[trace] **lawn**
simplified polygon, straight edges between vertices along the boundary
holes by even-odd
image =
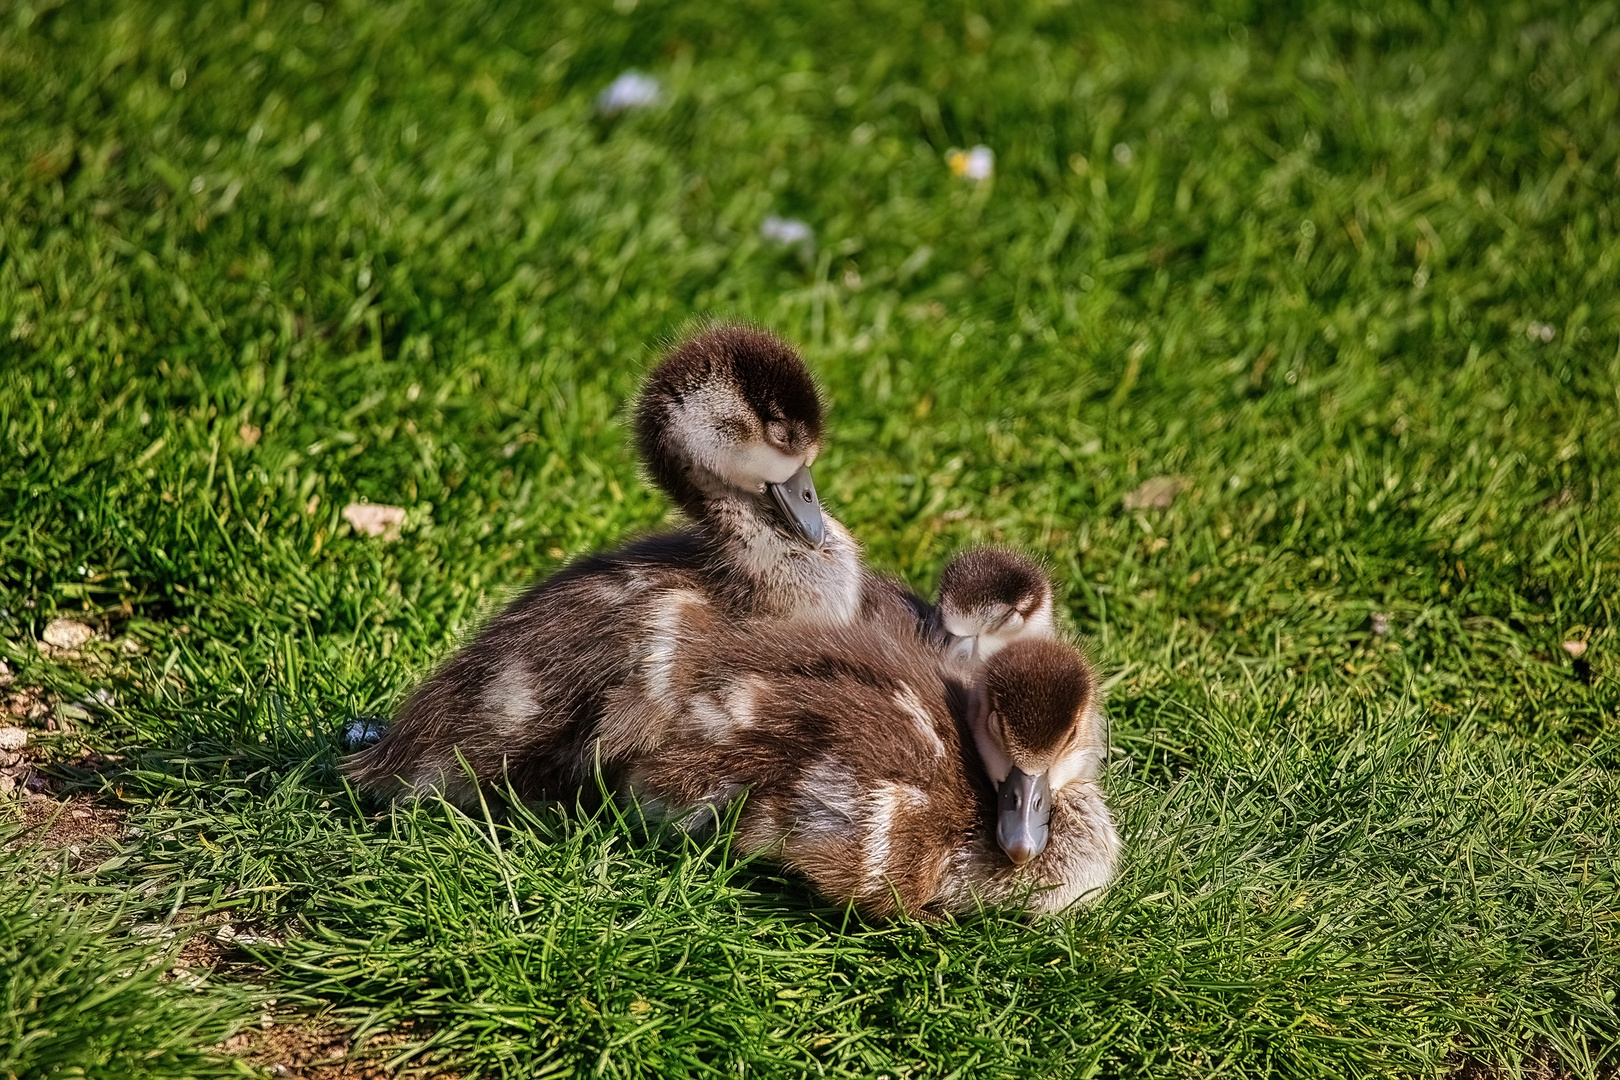
[[[329,1080],[381,1066],[472,1076],[1302,1077],[1614,1076],[1620,975],[1620,491],[1620,12],[1608,5],[1188,4],[600,3],[44,1],[0,3],[0,706],[29,739],[1,756],[0,1076],[203,1077],[275,1067]],[[871,562],[925,590],[960,547],[997,540],[1040,554],[1060,578],[1061,616],[1108,678],[1113,747],[1106,786],[1129,843],[1120,882],[1096,908],[1041,923],[996,910],[942,925],[865,923],[763,865],[602,814],[367,806],[335,770],[347,725],[389,712],[409,686],[518,587],[669,517],[636,473],[624,406],[661,344],[710,314],[753,319],[797,341],[827,391],[830,443],[815,476],[826,505],[867,544]],[[596,95],[627,68],[661,81],[654,104],[603,116]],[[398,539],[358,535],[341,512],[362,500],[406,509]],[[768,215],[805,221],[814,238],[785,245],[760,234]],[[952,150],[992,149],[992,177],[957,176]],[[372,1065],[313,1065],[351,1046]]]

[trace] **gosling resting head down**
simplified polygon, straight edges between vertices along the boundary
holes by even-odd
[[[1093,778],[1100,762],[1098,701],[1095,674],[1082,655],[1053,640],[1028,639],[1011,644],[987,663],[982,682],[972,696],[970,725],[984,768],[997,789],[997,843],[1016,866],[1021,866],[1047,849],[1053,795],[1073,783]]]
[[[946,636],[949,655],[958,662],[984,662],[1012,642],[1026,638],[1052,638],[1055,630],[1050,579],[1040,566],[1026,557],[1006,549],[984,548],[965,552],[948,563],[940,578],[937,612],[938,627]]]

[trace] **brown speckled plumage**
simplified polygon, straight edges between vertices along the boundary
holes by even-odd
[[[1031,765],[1044,764],[1061,752],[1073,732],[1073,717],[1083,713],[1096,695],[1096,678],[1090,666],[1072,648],[1052,640],[1028,640],[1013,643],[1000,655],[1004,662],[987,664],[983,683],[990,698],[1002,704],[998,714],[1009,711],[1025,718],[1021,725],[1003,725],[1007,749],[1014,762],[1027,770]]]
[[[381,742],[347,759],[344,770],[364,789],[393,796],[437,790],[462,803],[475,800],[474,783],[511,786],[523,798],[591,796],[598,759],[612,778],[614,746],[654,746],[659,733],[640,719],[615,713],[603,727],[614,693],[645,659],[644,638],[696,596],[735,626],[768,620],[841,626],[859,617],[900,624],[917,619],[902,587],[862,570],[858,543],[833,518],[825,517],[826,537],[815,547],[784,526],[763,485],[736,474],[748,467],[813,459],[822,438],[822,410],[813,382],[792,348],[762,330],[724,325],[705,328],[673,349],[647,377],[637,406],[637,434],[648,473],[693,520],[688,527],[573,562],[516,599],[408,698]]]
[[[1036,910],[1054,910],[1107,885],[1119,845],[1096,783],[1101,728],[1093,678],[1079,654],[1052,641],[1051,584],[1034,564],[1008,551],[969,552],[947,568],[937,610],[895,581],[863,571],[854,539],[829,517],[821,543],[808,542],[771,509],[770,488],[815,458],[822,434],[821,406],[813,384],[791,348],[758,330],[711,326],[679,346],[648,376],[637,410],[637,438],[650,476],[694,519],[689,527],[572,563],[513,602],[409,697],[384,740],[344,763],[360,786],[391,796],[435,790],[466,804],[479,786],[509,783],[519,798],[592,796],[597,765],[610,788],[696,825],[747,791],[737,842],[747,851],[771,852],[810,879],[825,896],[882,917],[902,909],[924,915],[1020,899]],[[1067,761],[1055,773],[1049,846],[1017,869],[996,844],[996,789],[1008,755],[1028,757]],[[985,743],[985,717],[994,716],[993,742]]]
[[[978,903],[1022,902],[1035,911],[1053,911],[1101,890],[1111,878],[1120,845],[1092,769],[1055,794],[1048,848],[1017,869],[995,843],[995,792],[976,751],[970,729],[971,695],[935,648],[919,634],[897,634],[873,624],[798,632],[765,625],[741,634],[702,606],[693,606],[663,641],[671,677],[652,688],[644,677],[627,682],[617,707],[659,715],[660,745],[626,769],[624,791],[690,827],[715,819],[722,806],[747,791],[735,843],[743,853],[767,852],[810,880],[823,896],[882,918],[902,909],[920,915],[966,911]],[[1063,742],[1102,761],[1101,726],[1095,695],[1031,694],[1000,700],[992,690],[989,699],[1010,734],[1064,726]],[[999,687],[1057,674],[1065,687],[1090,676],[1083,657],[1068,647],[1045,641],[1046,649],[1009,648],[986,665]]]
[[[1005,548],[988,547],[967,550],[951,560],[941,573],[938,604],[932,614],[932,623],[943,642],[963,645],[974,660],[983,662],[1010,643],[1027,637],[1049,638],[1055,635],[1051,581],[1045,570],[1030,558]]]

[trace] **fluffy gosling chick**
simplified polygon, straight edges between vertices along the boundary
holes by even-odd
[[[1046,572],[1033,561],[1008,549],[982,548],[964,552],[949,561],[940,578],[934,622],[952,659],[961,662],[984,662],[1012,642],[1024,638],[1052,638],[1055,633],[1052,584]]]
[[[615,747],[652,747],[660,739],[653,713],[603,715],[611,698],[631,677],[660,663],[650,641],[689,605],[701,606],[727,625],[741,627],[757,621],[842,625],[858,615],[865,583],[857,546],[840,524],[822,514],[808,470],[820,449],[824,422],[817,389],[798,355],[777,337],[748,327],[716,326],[702,330],[671,351],[646,379],[637,410],[637,442],[649,475],[692,519],[690,526],[571,563],[515,600],[409,697],[381,742],[346,759],[345,770],[363,789],[395,797],[437,789],[456,802],[473,803],[478,786],[508,783],[521,798],[590,796],[597,761],[612,777]]]
[[[808,879],[823,897],[881,917],[903,910],[924,916],[970,909],[979,902],[1020,904],[1043,913],[1100,893],[1112,876],[1120,844],[1096,780],[1104,750],[1096,678],[1081,654],[1057,641],[1020,640],[995,653],[972,690],[958,682],[937,650],[922,638],[867,621],[839,630],[788,635],[778,626],[739,636],[693,609],[684,624],[670,626],[666,667],[625,707],[668,711],[665,743],[627,765],[623,794],[691,828],[715,819],[721,807],[745,793],[735,844],[742,853],[768,853]]]

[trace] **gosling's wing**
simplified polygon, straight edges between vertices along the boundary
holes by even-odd
[[[474,797],[461,760],[465,759],[479,782],[498,783],[506,774],[523,795],[569,794],[590,778],[590,740],[609,691],[629,676],[634,643],[647,605],[662,591],[694,579],[694,536],[687,531],[644,539],[624,549],[577,560],[519,595],[410,694],[381,742],[346,760],[344,769],[362,788],[394,796],[436,788],[464,801]]]

